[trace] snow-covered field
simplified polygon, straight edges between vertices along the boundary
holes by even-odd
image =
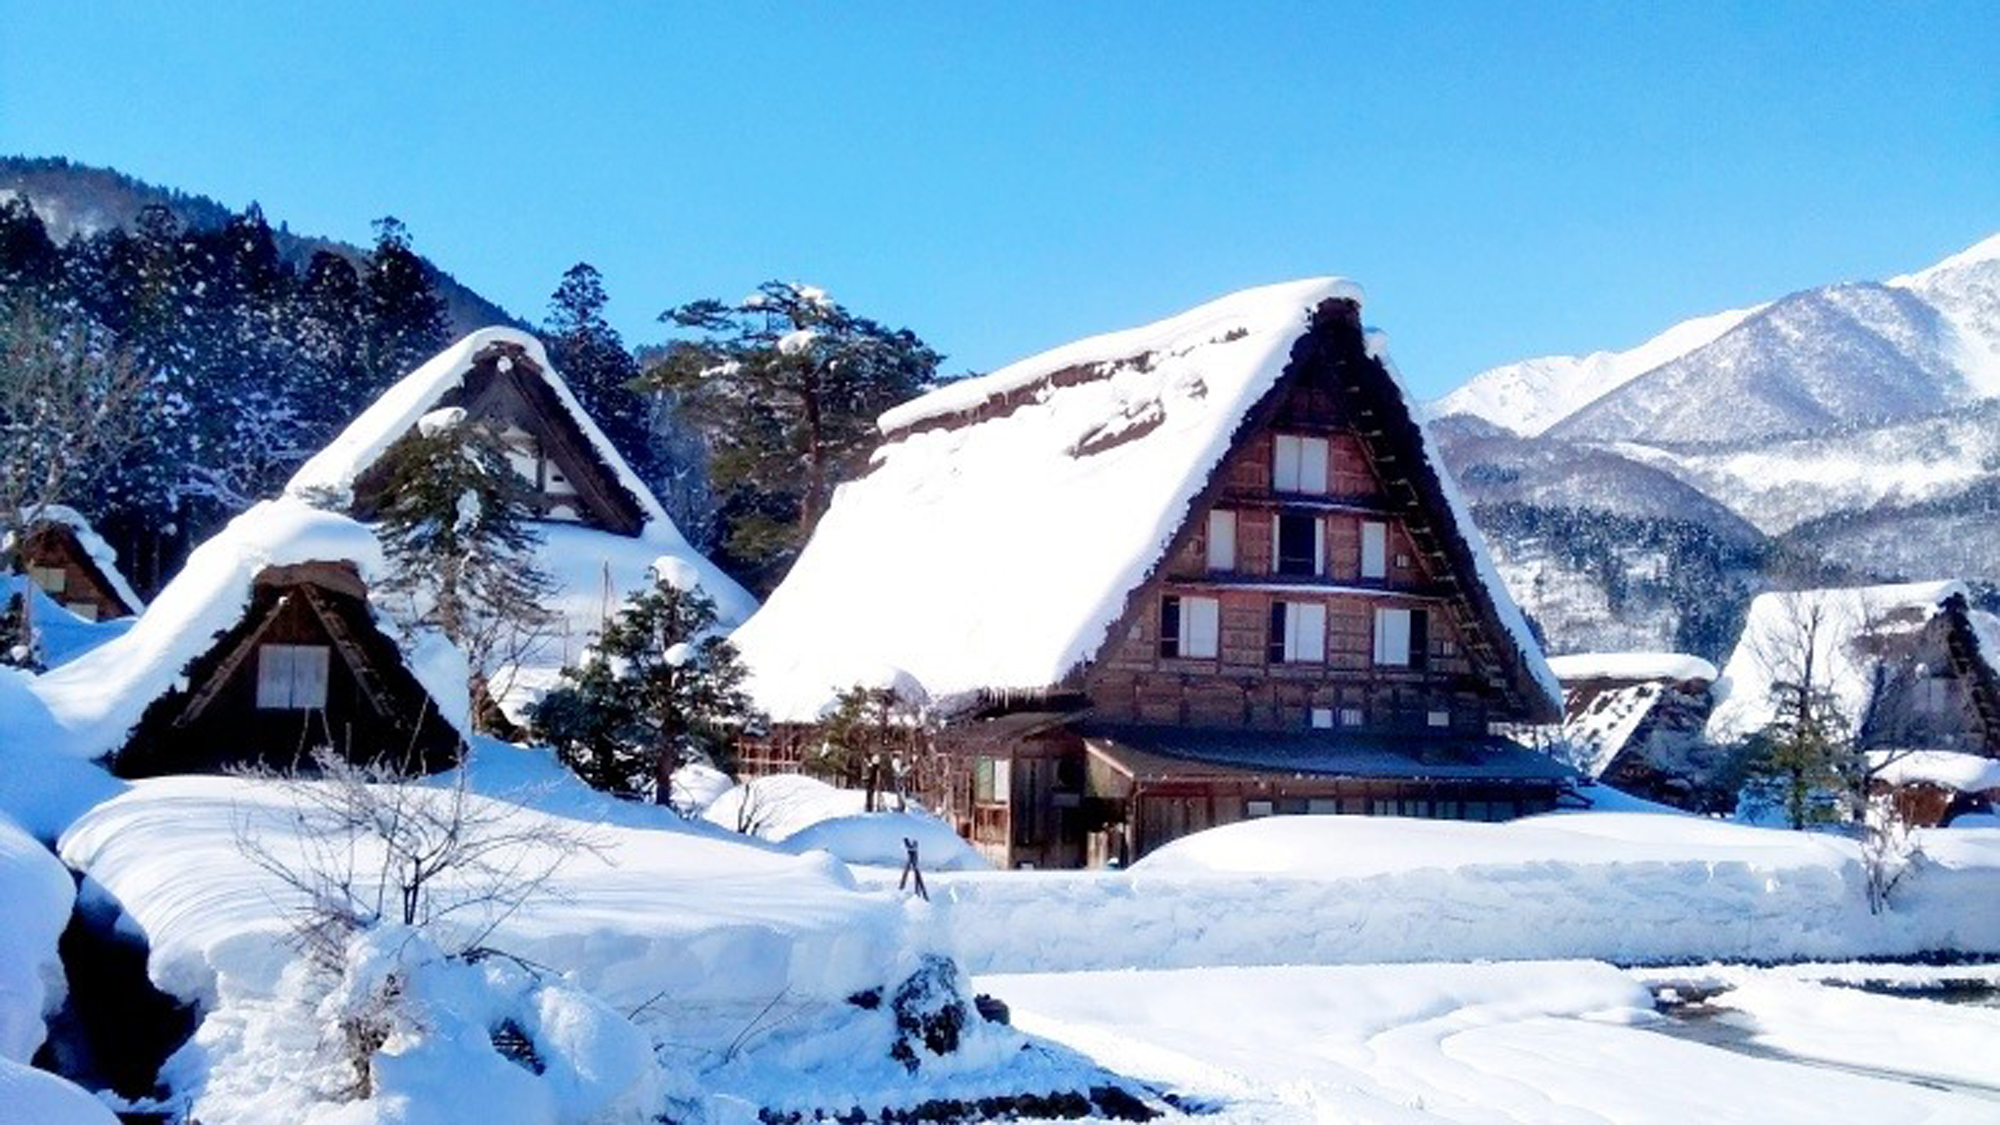
[[[1545,1123],[1808,1123],[1836,1119],[1907,1123],[2000,1121],[2000,1100],[1816,1065],[1859,1057],[1886,1071],[1902,1063],[1990,1078],[2000,1039],[2000,1013],[1855,994],[1799,983],[1793,991],[1810,996],[1788,1009],[1760,995],[1747,1000],[1752,1019],[1770,1022],[1769,1038],[1798,1059],[1755,1057],[1676,1037],[1636,976],[1591,961],[1401,966],[1219,968],[989,976],[980,985],[1009,998],[1021,1028],[1069,1045],[1212,1111],[1216,1123]],[[1951,1056],[1926,1064],[1926,1052]]]

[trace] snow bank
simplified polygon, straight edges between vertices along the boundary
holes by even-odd
[[[55,1075],[0,1057],[0,1106],[5,1112],[4,1120],[22,1125],[117,1125],[118,1120],[106,1106],[84,1090]]]
[[[1685,681],[1698,680],[1713,682],[1718,677],[1714,664],[1695,656],[1677,653],[1581,653],[1548,658],[1548,663],[1558,679],[1565,683],[1588,679]]]
[[[255,577],[267,567],[312,562],[352,562],[372,592],[388,572],[381,547],[371,529],[345,517],[313,508],[298,499],[287,498],[255,504],[191,554],[187,563],[127,633],[34,680],[33,689],[61,734],[61,748],[75,756],[95,759],[118,750],[152,701],[183,685],[182,674],[188,663],[209,649],[216,636],[238,624],[251,601]],[[403,653],[406,667],[433,698],[442,717],[460,731],[468,730],[467,670],[463,655],[439,634],[427,630]],[[395,632],[378,603],[377,626]]]
[[[778,721],[813,721],[836,694],[883,665],[906,670],[946,708],[978,691],[1045,690],[1098,651],[1131,590],[1151,571],[1229,446],[1246,412],[1278,383],[1313,308],[1330,299],[1362,300],[1359,287],[1335,277],[1247,289],[1154,324],[1071,343],[976,379],[950,384],[882,415],[884,441],[867,476],[842,486],[795,567],[769,602],[733,636],[751,670],[749,687],[761,707]],[[1512,629],[1535,679],[1560,699],[1533,640],[1493,569],[1442,464],[1425,444],[1503,623]],[[989,405],[1000,412],[973,425],[948,425]],[[1395,376],[1377,336],[1370,336],[1371,353]],[[1048,543],[1089,543],[1087,551],[1048,551]]]
[[[128,616],[99,621],[86,620],[52,599],[38,586],[23,576],[0,574],[0,606],[7,606],[24,591],[33,601],[33,613],[43,661],[49,667],[59,666],[126,632],[136,619]]]
[[[0,815],[0,1059],[28,1063],[45,1038],[44,1016],[58,1003],[64,991],[62,970],[57,951],[58,940],[69,920],[75,891],[67,871],[49,850],[5,817]]]
[[[570,974],[575,983],[617,1007],[630,1008],[663,995],[680,1001],[764,1003],[781,991],[797,997],[838,997],[879,982],[881,969],[903,948],[903,913],[894,896],[859,894],[845,868],[826,856],[796,857],[727,839],[704,828],[598,825],[506,805],[508,831],[550,826],[588,829],[601,854],[577,856],[550,881],[550,892],[505,919],[485,943]],[[230,988],[268,996],[293,955],[285,940],[298,894],[242,853],[236,834],[244,831],[281,857],[300,855],[293,819],[297,798],[284,786],[232,778],[180,777],[144,781],[85,815],[62,838],[61,855],[121,908],[151,944],[150,972],[161,988],[179,997],[208,1003]],[[475,795],[474,808],[494,808]]]
[[[1868,913],[1859,847],[1840,837],[1754,828],[1697,818],[1633,813],[1578,813],[1495,824],[1352,817],[1288,817],[1244,822],[1191,835],[1161,849],[1126,872],[943,874],[930,880],[933,904],[959,958],[974,971],[1062,971],[1105,968],[1586,957],[1636,963],[1682,960],[1897,955],[1937,949],[2000,953],[2000,832],[1943,830],[1922,834],[1926,865],[1908,878],[1887,915]]]
[[[1977,793],[2000,788],[2000,761],[1973,754],[1948,751],[1871,751],[1868,755],[1873,777],[1889,785],[1928,783],[1967,793]]]
[[[39,839],[53,841],[79,814],[121,791],[124,786],[101,767],[63,752],[67,737],[34,689],[36,679],[20,669],[0,666],[0,814]]]
[[[1752,600],[1744,631],[1714,687],[1715,704],[1706,728],[1706,738],[1715,743],[1732,743],[1768,726],[1776,714],[1773,685],[1799,673],[1790,666],[1803,662],[1805,636],[1811,632],[1815,677],[1832,692],[1839,713],[1852,723],[1865,715],[1873,696],[1877,660],[1853,644],[1866,629],[1895,630],[1921,628],[1951,596],[1967,594],[1962,582],[1946,581],[1768,593]]]
[[[918,841],[920,862],[925,871],[982,870],[991,866],[943,821],[914,805],[896,810],[897,797],[878,793],[878,812],[864,812],[866,796],[864,791],[841,789],[799,774],[763,776],[728,790],[709,803],[702,814],[707,822],[733,831],[746,826],[753,836],[775,843],[793,855],[822,850],[847,863],[901,868],[906,861],[904,838]]]

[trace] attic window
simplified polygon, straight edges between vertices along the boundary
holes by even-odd
[[[1365,579],[1382,579],[1387,577],[1387,524],[1379,521],[1366,521],[1361,524],[1361,553],[1360,576]]]
[[[1376,609],[1374,635],[1374,662],[1377,666],[1423,668],[1428,646],[1427,613],[1423,610],[1384,607]]]
[[[267,710],[297,710],[324,709],[326,703],[330,650],[327,646],[267,644],[258,649],[257,708]]]
[[[96,622],[99,618],[99,610],[96,602],[84,601],[70,601],[63,603],[66,610],[82,620]]]
[[[1237,520],[1235,511],[1226,509],[1214,509],[1209,512],[1207,532],[1207,568],[1211,571],[1228,572],[1236,570],[1236,542]]]
[[[27,570],[32,581],[46,593],[56,595],[65,592],[67,583],[67,571],[61,567],[30,566]]]
[[[1329,448],[1327,438],[1280,434],[1274,438],[1273,492],[1321,495],[1327,492]]]

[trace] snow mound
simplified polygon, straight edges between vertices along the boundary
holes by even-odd
[[[805,775],[785,774],[756,778],[724,792],[709,803],[702,814],[707,822],[769,841],[796,855],[822,850],[845,862],[862,865],[901,867],[907,859],[903,839],[917,839],[923,870],[979,870],[991,867],[944,822],[913,805],[898,809],[895,795],[878,794],[878,807],[887,811],[865,812],[866,794],[860,790],[841,789]]]
[[[56,944],[70,917],[75,891],[67,871],[49,850],[5,817],[0,815],[0,1059],[27,1063],[44,1041],[44,1017],[64,995],[63,975]]]
[[[1564,682],[1593,679],[1628,680],[1656,680],[1680,682],[1699,680],[1713,682],[1718,674],[1714,664],[1699,657],[1677,653],[1584,653],[1550,657],[1548,663],[1558,679]]]
[[[599,854],[576,856],[551,879],[549,893],[503,919],[484,943],[557,970],[607,1002],[627,1010],[661,996],[684,1001],[763,1003],[782,991],[797,997],[838,998],[879,981],[879,969],[903,947],[903,916],[894,897],[857,893],[846,869],[826,856],[797,857],[727,838],[704,827],[664,823],[658,827],[590,823],[472,795],[472,808],[501,812],[511,833],[546,825],[587,830]],[[269,996],[294,955],[286,940],[299,895],[242,852],[237,833],[249,834],[274,854],[299,863],[307,844],[296,835],[297,795],[284,785],[216,776],[146,780],[86,814],[62,837],[60,854],[118,906],[151,944],[150,970],[158,986],[178,997],[207,1004],[232,989]],[[491,920],[470,911],[460,924],[476,928]]]
[[[81,1088],[55,1075],[0,1057],[0,1107],[4,1107],[6,1121],[29,1125],[117,1125],[118,1120],[106,1106]]]
[[[1500,825],[1378,817],[1281,817],[1235,824],[1183,837],[1123,872],[943,873],[928,879],[934,909],[959,960],[974,972],[1039,972],[1216,965],[1322,964],[1584,957],[1623,963],[1909,955],[1928,950],[2000,951],[2000,831],[1946,829],[1920,833],[1925,859],[1881,915],[1869,912],[1861,848],[1846,837],[1756,828],[1686,816],[1595,812],[1543,816]]]
[[[61,733],[60,748],[76,757],[95,759],[117,751],[153,700],[178,687],[187,664],[207,650],[218,635],[237,625],[251,601],[255,577],[268,567],[313,562],[350,562],[372,592],[388,572],[381,547],[371,529],[343,516],[317,509],[296,498],[256,503],[192,553],[182,570],[127,633],[36,679],[32,687]],[[439,633],[424,629],[404,652],[405,665],[434,700],[442,717],[461,732],[469,730],[465,657]],[[395,630],[378,604],[377,625],[391,634]]]
[[[36,838],[53,841],[79,814],[121,791],[124,785],[98,766],[62,752],[66,736],[34,689],[35,678],[20,669],[0,666],[0,819],[9,819]]]

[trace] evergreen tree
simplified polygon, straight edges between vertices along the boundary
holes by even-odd
[[[360,276],[344,257],[326,250],[314,253],[298,286],[292,320],[299,372],[295,380],[297,399],[306,427],[329,438],[364,408],[382,386],[369,376],[367,308]]]
[[[62,253],[49,236],[44,225],[27,200],[19,196],[0,197],[0,299],[26,291],[47,295],[57,287],[63,271]]]
[[[543,332],[553,361],[592,418],[598,423],[612,443],[642,477],[652,478],[654,467],[649,438],[649,402],[634,386],[639,367],[603,314],[608,301],[600,273],[586,262],[569,268],[551,298]]]
[[[435,627],[467,653],[474,679],[469,687],[480,726],[490,729],[499,722],[486,705],[509,685],[493,683],[493,675],[539,641],[554,617],[544,606],[555,584],[536,564],[534,551],[541,539],[534,529],[527,485],[508,463],[502,442],[485,426],[469,422],[456,407],[425,416],[415,432],[399,440],[385,455],[387,479],[378,530],[391,568],[383,592],[407,599],[406,620]]]
[[[549,693],[531,712],[536,731],[555,745],[560,756],[593,786],[616,792],[650,792],[657,803],[670,802],[672,773],[690,761],[726,762],[733,736],[754,719],[752,707],[741,685],[746,674],[732,645],[719,633],[715,604],[699,587],[683,563],[656,573],[653,587],[633,594],[610,622],[581,668],[563,670],[564,685]]]
[[[886,784],[892,784],[900,794],[911,771],[928,749],[926,715],[922,704],[907,699],[893,687],[856,685],[838,694],[834,707],[818,725],[817,766],[835,778],[844,787],[864,790],[864,811],[872,812],[878,809],[878,795]]]
[[[862,471],[877,438],[873,422],[879,413],[930,386],[941,358],[909,330],[894,330],[844,309],[813,287],[769,281],[736,305],[708,299],[667,311],[661,318],[693,334],[674,343],[646,376],[646,385],[682,394],[686,411],[706,425],[713,443],[712,476],[721,497],[721,556],[763,593],[773,589],[823,513],[834,487]]]
[[[427,267],[412,249],[408,229],[391,215],[375,222],[376,241],[365,280],[368,299],[368,369],[380,386],[397,380],[436,353],[449,341],[445,302],[436,294]]]

